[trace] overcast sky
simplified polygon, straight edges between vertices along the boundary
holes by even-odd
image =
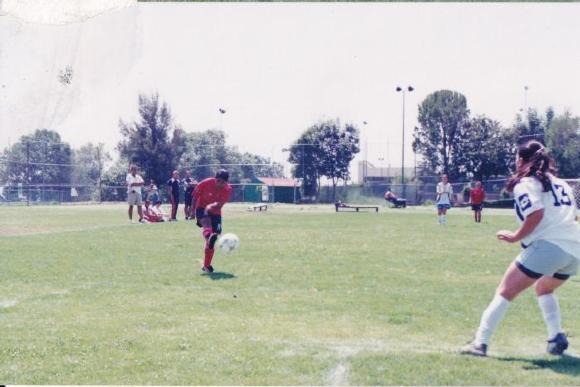
[[[457,90],[466,96],[472,114],[484,114],[509,126],[525,103],[542,111],[551,104],[558,113],[566,109],[580,115],[580,3],[557,4],[381,3],[358,4],[280,3],[272,4],[142,3],[135,7],[102,15],[82,23],[60,26],[23,23],[10,16],[0,16],[0,143],[2,147],[40,126],[58,130],[65,141],[77,146],[89,141],[105,143],[111,152],[119,139],[118,119],[136,119],[138,92],[157,93],[169,104],[178,124],[188,132],[221,127],[227,134],[229,143],[245,150],[284,161],[283,149],[310,125],[322,119],[337,118],[360,125],[363,144],[367,141],[370,161],[400,166],[402,129],[402,94],[395,91],[396,86],[412,85],[416,91],[406,94],[406,164],[414,164],[411,149],[412,129],[416,124],[417,106],[429,93],[441,89]],[[58,75],[69,65],[73,71],[71,85],[58,83]],[[524,86],[529,86],[526,103]]]

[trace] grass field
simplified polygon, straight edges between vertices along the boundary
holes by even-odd
[[[494,235],[497,229],[516,227],[511,211],[487,210],[482,224],[474,224],[467,209],[452,209],[447,227],[438,226],[433,208],[381,209],[380,213],[334,213],[331,207],[276,206],[265,213],[249,213],[240,205],[227,205],[223,230],[238,234],[242,247],[229,257],[216,253],[214,276],[200,275],[201,235],[192,222],[149,225],[127,225],[125,205],[86,206],[22,207],[0,207],[0,384],[313,385],[448,385],[580,385],[580,360],[573,352],[580,344],[580,282],[574,278],[559,293],[564,325],[570,335],[572,355],[560,358],[544,355],[546,330],[534,297],[529,291],[512,304],[491,345],[491,358],[483,359],[460,356],[456,351],[471,338],[505,268],[518,252],[518,247],[496,242]]]

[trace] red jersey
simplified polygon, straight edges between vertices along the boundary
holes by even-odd
[[[204,208],[208,205],[217,202],[222,206],[229,201],[232,189],[230,185],[226,182],[224,187],[220,189],[216,186],[216,178],[207,178],[197,185],[193,193],[193,197],[195,201],[195,205],[194,208]],[[210,212],[215,215],[221,215],[221,208],[215,208]]]
[[[470,199],[472,204],[481,204],[485,198],[485,192],[483,188],[472,188],[470,192]]]

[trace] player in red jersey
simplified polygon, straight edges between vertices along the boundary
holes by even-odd
[[[482,186],[481,181],[476,181],[475,186],[470,192],[470,200],[472,208],[474,214],[475,222],[480,223],[481,221],[481,217],[483,202],[485,198],[485,192]]]
[[[214,270],[211,263],[214,253],[214,247],[218,237],[222,230],[222,223],[221,208],[229,201],[232,189],[228,182],[229,176],[229,172],[222,169],[217,172],[214,178],[207,178],[198,184],[193,193],[194,207],[197,220],[197,225],[202,228],[202,234],[205,240],[205,255],[202,270],[205,273],[212,273]]]

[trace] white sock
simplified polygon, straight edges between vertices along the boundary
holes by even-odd
[[[552,293],[537,297],[539,306],[546,324],[548,333],[548,338],[551,339],[555,337],[558,333],[562,332],[560,310],[558,301],[556,296]]]
[[[439,215],[438,220],[439,224],[442,224],[443,222],[443,216],[441,215]]]
[[[475,342],[476,345],[484,344],[488,345],[492,335],[503,318],[509,306],[510,302],[499,294],[496,294],[491,302],[483,313],[481,319],[480,325],[476,333]]]
[[[445,224],[447,223],[446,219],[446,215],[443,215],[442,218],[442,223]]]

